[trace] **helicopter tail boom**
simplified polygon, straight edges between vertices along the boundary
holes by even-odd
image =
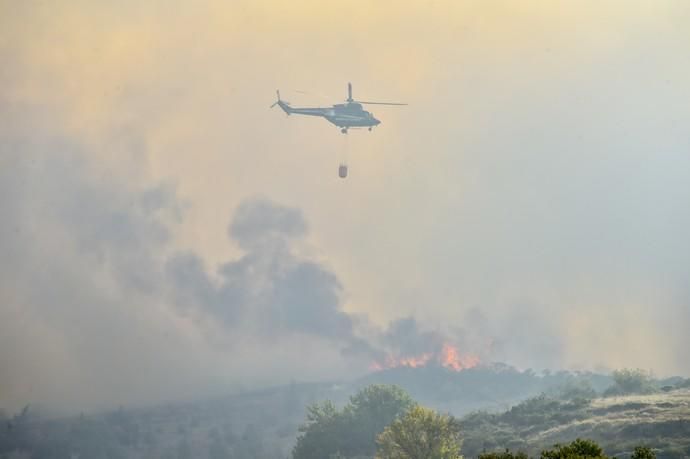
[[[300,115],[319,116],[326,116],[328,109],[317,107],[313,107],[309,108],[305,107],[292,107],[289,102],[283,101],[280,97],[279,91],[276,91],[277,95],[277,101],[273,103],[269,108],[273,108],[277,104],[287,115],[296,114]]]

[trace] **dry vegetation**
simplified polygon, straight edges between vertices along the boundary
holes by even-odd
[[[558,443],[567,443],[578,437],[594,440],[602,446],[606,454],[627,457],[636,445],[651,446],[660,458],[690,457],[690,380],[656,383],[651,394],[599,397],[591,382],[598,380],[590,375],[571,375],[551,376],[547,384],[542,379],[507,371],[450,373],[449,372],[390,372],[415,399],[442,412],[464,413],[453,409],[464,396],[495,411],[476,411],[461,418],[464,457],[476,457],[483,451],[511,450],[525,452],[534,457],[543,449]],[[200,402],[137,409],[59,419],[46,419],[29,409],[12,416],[0,414],[0,459],[20,457],[61,458],[80,457],[116,459],[134,458],[169,459],[201,458],[268,459],[289,457],[298,435],[298,427],[305,421],[305,407],[315,401],[330,399],[340,407],[355,390],[352,385],[323,384],[295,384]],[[504,411],[494,407],[518,395],[524,400]],[[497,398],[492,401],[480,392],[481,388]],[[533,396],[538,389],[547,394]]]
[[[466,455],[472,456],[484,450],[500,449],[508,447],[525,451],[534,456],[542,449],[557,443],[565,443],[577,438],[589,438],[599,443],[609,455],[628,455],[636,445],[642,444],[654,448],[659,457],[690,457],[690,389],[678,389],[672,391],[646,395],[629,395],[568,402],[542,396],[528,400],[501,414],[477,413],[467,416],[464,420],[467,436],[464,451]]]

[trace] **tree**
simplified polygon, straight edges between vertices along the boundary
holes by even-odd
[[[350,403],[343,409],[350,424],[352,439],[359,447],[353,453],[361,455],[373,456],[376,449],[376,438],[390,423],[413,407],[415,403],[407,393],[397,386],[377,385],[369,385],[350,398]]]
[[[513,453],[508,449],[504,450],[506,451],[500,452],[484,452],[479,454],[478,458],[481,459],[528,459],[528,455],[524,452],[519,452]]]
[[[613,372],[612,376],[614,380],[614,384],[603,393],[609,396],[633,394],[648,394],[656,391],[651,373],[645,371],[640,369],[621,369]]]
[[[652,449],[648,447],[642,446],[635,447],[632,456],[631,454],[631,459],[656,459],[656,455]]]
[[[419,406],[415,406],[402,417],[397,419],[380,434],[377,440],[378,446],[376,459],[454,459],[461,458],[460,451],[461,442],[460,435],[460,424],[454,417],[440,414],[432,410]]]
[[[350,398],[349,403],[340,411],[329,401],[312,405],[307,410],[307,421],[300,428],[301,433],[293,450],[293,459],[321,459],[339,455],[346,457],[373,456],[376,450],[376,437],[388,425],[414,405],[414,401],[400,387],[385,385],[372,385],[366,387]]]
[[[342,412],[338,411],[331,401],[313,404],[307,408],[307,421],[298,429],[301,433],[293,450],[293,459],[311,459],[326,458],[339,452],[347,446],[342,437],[347,435],[346,423]]]
[[[601,447],[593,441],[579,438],[567,445],[562,445],[556,444],[553,449],[541,451],[541,459],[565,459],[606,458]]]

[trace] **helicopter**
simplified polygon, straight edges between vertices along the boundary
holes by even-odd
[[[331,123],[338,127],[343,134],[347,134],[349,128],[367,128],[370,132],[373,127],[378,125],[382,122],[375,118],[373,114],[363,109],[362,104],[389,105],[408,105],[403,103],[360,101],[354,100],[352,96],[352,84],[348,82],[348,96],[346,103],[336,104],[328,108],[316,107],[304,108],[293,107],[287,102],[281,100],[280,93],[277,89],[277,101],[269,107],[272,108],[277,105],[288,115],[294,114],[323,117]]]

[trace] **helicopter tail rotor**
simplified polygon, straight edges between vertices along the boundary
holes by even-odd
[[[276,90],[277,97],[277,101],[273,103],[270,107],[270,108],[274,108],[273,107],[281,102],[280,94],[279,90]]]
[[[277,101],[273,103],[270,107],[271,108],[272,108],[276,105],[280,106],[281,109],[288,115],[290,115],[293,111],[292,107],[290,106],[289,102],[283,101],[280,96],[279,90],[276,90],[277,97]]]

